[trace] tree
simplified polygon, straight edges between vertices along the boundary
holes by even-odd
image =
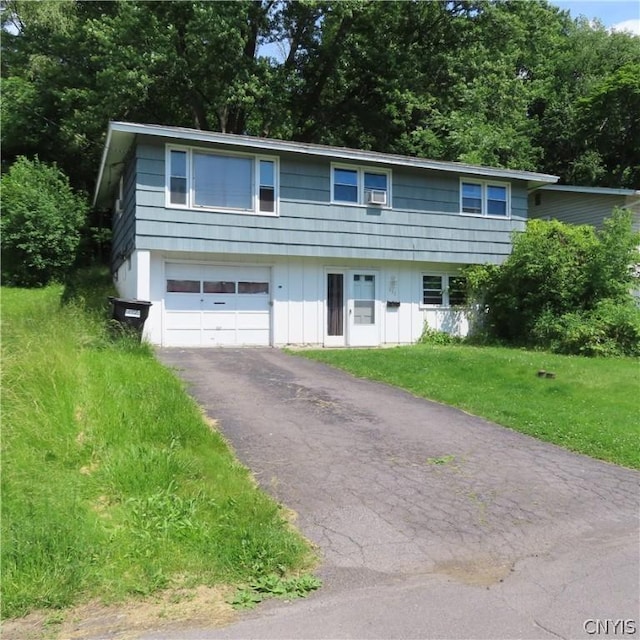
[[[639,188],[637,172],[628,169],[640,163],[637,130],[637,78],[634,86],[633,71],[640,63],[640,37],[625,33],[609,33],[603,26],[591,24],[585,20],[565,23],[565,33],[559,36],[554,46],[549,48],[538,70],[538,90],[530,106],[530,118],[536,125],[533,131],[533,142],[544,150],[539,167],[544,172],[559,175],[565,184]],[[605,99],[609,92],[613,99],[609,104]],[[632,127],[628,133],[625,128],[627,123]]]
[[[5,284],[33,287],[45,285],[52,281],[62,279],[74,262],[80,239],[80,232],[87,210],[86,198],[73,192],[66,176],[54,165],[50,166],[37,159],[31,160],[21,156],[2,177],[0,184],[2,195],[2,217],[0,221],[0,229],[2,245],[2,279]]]
[[[448,0],[389,2],[366,0],[239,0],[235,2],[108,0],[5,0],[2,15],[2,149],[7,164],[21,154],[59,164],[75,188],[89,191],[95,179],[108,119],[191,127],[514,168],[538,170],[559,175],[564,182],[638,187],[637,85],[640,39],[578,21],[543,0]]]
[[[581,138],[585,140],[591,153],[597,154],[603,168],[602,174],[597,181],[590,180],[588,184],[612,184],[627,185],[633,188],[640,188],[640,61],[626,64],[595,83],[584,97],[580,98],[577,104],[577,116]]]

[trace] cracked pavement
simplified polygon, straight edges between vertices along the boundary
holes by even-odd
[[[387,385],[358,379],[323,365],[273,349],[160,349],[159,358],[185,380],[192,395],[211,417],[264,489],[297,514],[300,531],[321,548],[323,588],[307,599],[286,603],[274,600],[242,616],[239,623],[220,629],[184,629],[169,638],[592,638],[595,625],[588,620],[611,621],[605,630],[601,624],[597,637],[620,637],[619,620],[626,621],[626,637],[638,637],[640,557],[638,527],[640,473],[563,450],[449,407],[421,399]]]

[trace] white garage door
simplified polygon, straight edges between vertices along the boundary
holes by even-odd
[[[163,344],[167,346],[238,346],[245,345],[268,346],[270,342],[270,269],[266,267],[240,267],[167,263],[165,270],[165,290],[163,336]]]

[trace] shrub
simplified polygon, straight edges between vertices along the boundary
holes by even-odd
[[[80,240],[80,230],[84,221],[87,209],[86,199],[72,191],[67,178],[56,166],[40,162],[38,158],[31,160],[20,156],[1,180],[2,198],[2,218],[0,222],[0,229],[2,236],[2,277],[5,284],[30,287],[45,285],[54,280],[61,280],[75,261],[76,253]]]
[[[631,355],[640,352],[639,311],[629,291],[633,288],[632,264],[639,262],[637,248],[640,238],[632,231],[630,212],[615,210],[600,232],[589,226],[572,226],[556,221],[530,220],[526,232],[516,235],[511,256],[499,267],[488,268],[484,266],[470,268],[468,275],[476,305],[485,313],[478,316],[483,320],[478,326],[482,338],[519,345],[545,347],[561,353],[591,355]]]
[[[565,354],[577,354],[589,356],[640,356],[640,309],[633,303],[623,304],[604,299],[594,310],[569,313],[559,317],[555,317],[547,312],[540,317],[533,331],[537,343],[555,352]]]
[[[418,341],[419,344],[442,345],[460,344],[462,342],[462,338],[446,332],[436,330],[431,328],[425,323],[422,333]]]

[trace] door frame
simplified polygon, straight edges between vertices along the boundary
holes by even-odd
[[[325,267],[323,271],[324,284],[323,327],[323,346],[328,347],[365,346],[379,346],[382,327],[382,307],[379,299],[380,293],[380,270],[368,268]],[[374,315],[375,321],[372,325],[363,327],[353,324],[355,299],[353,275],[374,276]],[[329,287],[328,276],[333,274],[343,276],[343,319],[342,336],[332,336],[328,335],[329,321]]]

